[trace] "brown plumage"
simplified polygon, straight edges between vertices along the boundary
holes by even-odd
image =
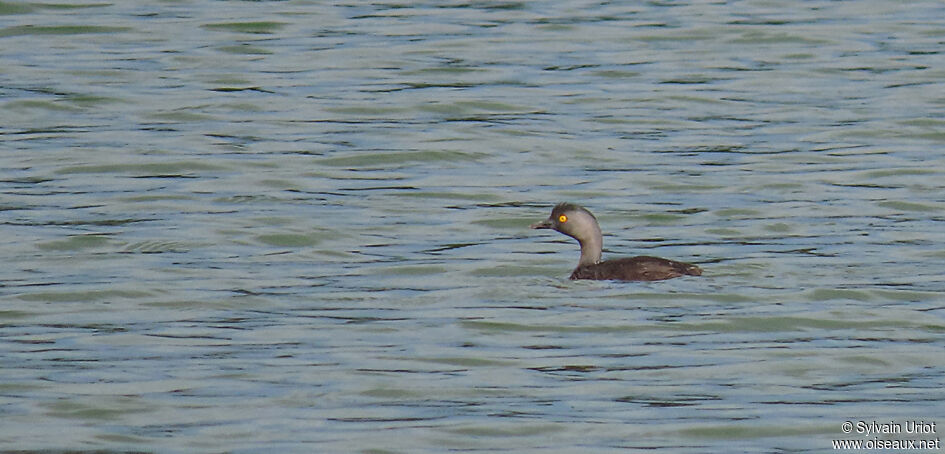
[[[696,265],[655,257],[642,256],[601,261],[602,235],[596,218],[586,209],[578,205],[567,203],[561,203],[554,207],[548,219],[531,225],[531,229],[552,229],[576,239],[581,247],[581,257],[578,265],[572,273],[570,279],[641,281],[650,281],[668,279],[686,275],[699,276],[703,271]]]

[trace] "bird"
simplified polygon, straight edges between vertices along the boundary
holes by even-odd
[[[549,218],[531,225],[531,229],[552,229],[575,239],[580,243],[581,255],[578,264],[570,276],[570,280],[608,280],[631,281],[653,281],[669,279],[687,275],[700,276],[703,270],[697,265],[651,256],[641,256],[601,261],[603,243],[602,234],[596,217],[585,208],[579,205],[565,202],[554,207]]]

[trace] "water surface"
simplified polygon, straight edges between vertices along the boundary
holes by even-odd
[[[187,2],[0,3],[0,250],[8,262],[0,276],[0,449],[115,452],[616,452],[827,451],[841,433],[843,421],[934,421],[945,425],[945,296],[942,237],[945,202],[945,113],[942,8],[937,2],[515,2],[445,3]],[[563,200],[584,204],[600,218],[605,235],[605,257],[646,253],[699,263],[705,275],[654,283],[568,282],[579,252],[569,237],[526,228]]]

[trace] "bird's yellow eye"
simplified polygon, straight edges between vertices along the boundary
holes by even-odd
[[[568,218],[566,215],[562,214],[560,216],[559,214],[558,220],[560,223],[564,223],[567,222]]]

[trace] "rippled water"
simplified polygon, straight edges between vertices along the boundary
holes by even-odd
[[[606,452],[663,449],[673,452],[825,452],[845,421],[945,421],[945,249],[942,238],[945,203],[945,8],[939,2],[457,2],[185,2],[0,3],[0,251],[8,263],[0,275],[0,448],[7,450],[75,450],[170,452]],[[569,237],[526,228],[562,200],[581,202],[597,214],[605,234],[605,257],[645,253],[699,263],[705,276],[652,283],[568,282],[579,252]]]

